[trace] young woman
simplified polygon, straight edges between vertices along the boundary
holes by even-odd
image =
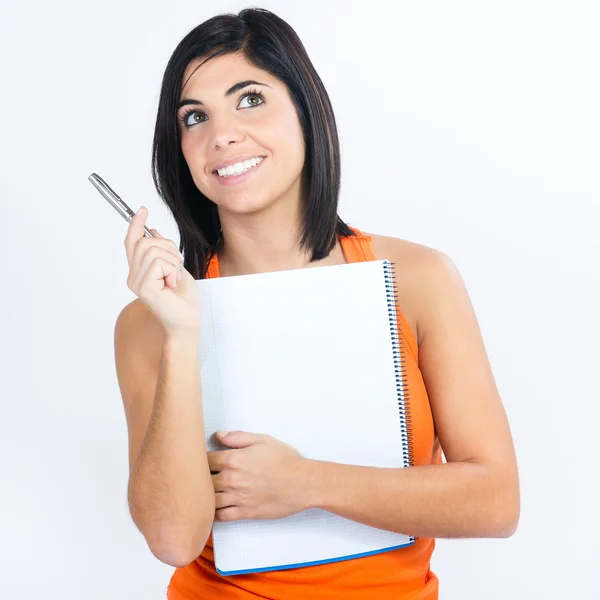
[[[328,95],[293,28],[269,11],[248,8],[237,15],[218,15],[192,30],[180,43],[168,63],[162,84],[153,147],[153,175],[157,189],[175,217],[180,232],[183,255],[170,239],[143,237],[147,211],[142,208],[130,224],[125,242],[130,271],[126,284],[138,297],[123,309],[115,325],[115,361],[128,424],[130,473],[128,497],[131,514],[155,556],[176,568],[166,592],[170,600],[222,598],[438,599],[438,579],[429,567],[436,537],[509,537],[516,529],[520,509],[518,473],[510,431],[466,287],[453,262],[443,252],[406,240],[366,233],[345,224],[337,214],[341,160],[335,121]],[[323,266],[385,258],[394,261],[399,283],[397,312],[411,406],[411,468],[383,469],[308,460],[279,439],[237,430],[220,439],[230,450],[206,453],[197,352],[201,318],[194,279]],[[211,531],[213,521],[280,518],[314,506],[375,527],[417,536],[415,545],[365,557],[308,567],[224,577],[215,571]],[[349,331],[348,341],[361,348]]]

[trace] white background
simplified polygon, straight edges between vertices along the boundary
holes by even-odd
[[[593,1],[417,2],[305,2],[262,3],[290,23],[300,36],[332,99],[342,141],[341,217],[364,231],[409,239],[444,251],[457,263],[471,295],[500,392],[510,420],[520,466],[522,509],[518,532],[509,539],[438,540],[432,563],[442,599],[591,598],[598,594],[597,440],[600,396],[598,392],[600,171],[600,5]],[[174,223],[154,191],[150,174],[150,149],[161,78],[170,54],[187,31],[220,12],[237,11],[249,5],[220,2],[63,1],[23,3],[1,0],[0,43],[1,348],[0,453],[2,479],[0,501],[0,597],[9,599],[162,599],[173,568],[155,559],[126,509],[127,433],[113,359],[113,326],[118,313],[134,296],[126,286],[127,264],[123,243],[127,225],[86,180],[91,171],[101,174],[135,210],[142,203],[149,207],[149,226],[178,241]]]

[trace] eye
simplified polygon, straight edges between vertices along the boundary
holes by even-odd
[[[198,120],[198,117],[207,116],[203,111],[192,109],[187,109],[180,117],[184,127],[189,128],[196,124],[206,122],[203,120]],[[258,98],[260,102],[253,101],[249,106],[243,108],[254,108],[259,106],[264,103],[264,97],[258,90],[251,90],[241,95],[240,101],[249,97],[252,98]],[[189,121],[189,119],[193,114],[193,119]]]
[[[251,90],[243,95],[240,100],[244,99],[248,97],[253,97],[258,98],[260,99],[260,103],[256,103],[249,105],[252,106],[258,106],[264,102],[264,98],[261,93],[258,92],[254,90]]]

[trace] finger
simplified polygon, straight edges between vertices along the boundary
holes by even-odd
[[[244,514],[241,508],[236,506],[231,506],[215,510],[215,521],[233,521],[240,520],[244,518]]]
[[[230,460],[233,452],[232,450],[219,450],[217,451],[211,451],[207,452],[207,456],[209,467],[211,472],[219,472],[230,464]]]
[[[165,286],[173,289],[177,287],[178,276],[177,275],[179,266],[175,266],[174,269],[170,271],[167,275],[163,277]]]
[[[216,473],[211,475],[213,486],[214,491],[217,492],[221,492],[219,493],[225,492],[225,486],[224,486],[222,474],[219,472]]]
[[[139,240],[144,237],[144,228],[148,213],[146,206],[141,206],[132,218],[129,224],[127,233],[125,237],[125,244],[128,261],[131,266],[135,248]]]
[[[174,269],[168,269],[167,275],[173,271],[176,275],[176,270],[180,262],[172,253],[156,244],[150,242],[150,245],[144,245],[144,248],[137,248],[134,258],[134,263],[131,269],[135,285],[141,286],[146,277],[149,270],[154,260],[161,258],[174,267]],[[143,239],[137,245],[142,246]],[[156,277],[156,271],[153,275]]]
[[[156,293],[157,289],[156,284],[157,281],[163,284],[159,286],[158,291],[162,291],[166,286],[175,287],[175,285],[171,282],[175,281],[177,267],[173,264],[172,259],[161,256],[157,256],[150,259],[150,264],[146,267],[142,267],[143,276],[138,284],[139,292],[144,295],[150,295]],[[170,253],[165,253],[168,257]]]
[[[177,271],[178,267],[176,267],[176,270],[168,275],[164,277],[164,282],[165,286],[170,288],[173,289],[177,287],[177,279],[178,281]]]
[[[137,242],[132,261],[130,265],[130,271],[137,282],[141,283],[150,264],[156,256],[162,256],[167,259],[174,265],[178,267],[184,261],[172,240],[158,238],[154,239],[144,237]],[[172,287],[176,287],[176,271],[169,281]]]
[[[125,244],[128,262],[130,267],[130,271],[136,271],[139,267],[142,257],[151,245],[158,245],[170,251],[183,263],[184,257],[179,250],[174,242],[165,238],[155,229],[149,229],[156,238],[149,238],[145,236],[145,225],[148,214],[148,210],[145,206],[141,206],[136,214],[132,217],[125,240]],[[176,276],[172,281],[176,284]]]
[[[210,471],[217,473],[223,469],[224,465],[224,456],[223,456],[226,451],[211,451],[207,453],[207,457]]]
[[[235,500],[232,493],[219,492],[215,494],[215,510],[219,510],[228,507],[235,506]]]
[[[237,430],[239,431],[231,431],[223,435],[217,434],[221,443],[232,448],[243,448],[255,444],[264,443],[268,441],[268,435],[243,431]]]
[[[184,261],[184,257],[183,255],[172,240],[168,240],[171,244],[172,248],[169,248],[181,259],[179,260]],[[150,231],[156,238],[161,239],[166,239],[155,229],[150,227]]]
[[[176,255],[182,261],[184,260],[184,256],[180,251],[177,246],[173,241],[163,237],[155,228],[149,228],[150,232],[154,235],[156,239],[166,240],[169,244],[165,247]]]
[[[206,453],[208,465],[211,472],[216,471],[214,472],[218,471],[215,464],[215,456],[216,451],[207,451]]]
[[[144,256],[148,249],[155,246],[166,250],[170,252],[183,264],[184,257],[178,249],[176,245],[172,240],[165,238],[149,238],[144,236],[137,241],[134,250],[132,260],[130,260],[130,266],[131,270],[136,270],[139,266]]]

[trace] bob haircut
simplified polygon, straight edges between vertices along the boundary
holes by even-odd
[[[338,135],[332,107],[328,95],[297,34],[285,21],[266,9],[248,7],[237,14],[223,14],[213,17],[191,30],[180,42],[169,59],[162,81],[152,147],[152,177],[158,193],[173,214],[180,233],[180,249],[185,256],[184,267],[197,279],[205,279],[209,262],[223,240],[217,205],[200,192],[193,180],[182,152],[176,116],[185,68],[192,60],[203,57],[206,61],[218,56],[241,51],[250,64],[269,73],[287,86],[298,115],[303,134],[305,147],[305,162],[302,175],[306,181],[307,200],[304,206],[300,248],[312,251],[311,262],[326,257],[335,246],[337,234],[344,237],[356,235],[337,215],[340,181],[340,155]]]

